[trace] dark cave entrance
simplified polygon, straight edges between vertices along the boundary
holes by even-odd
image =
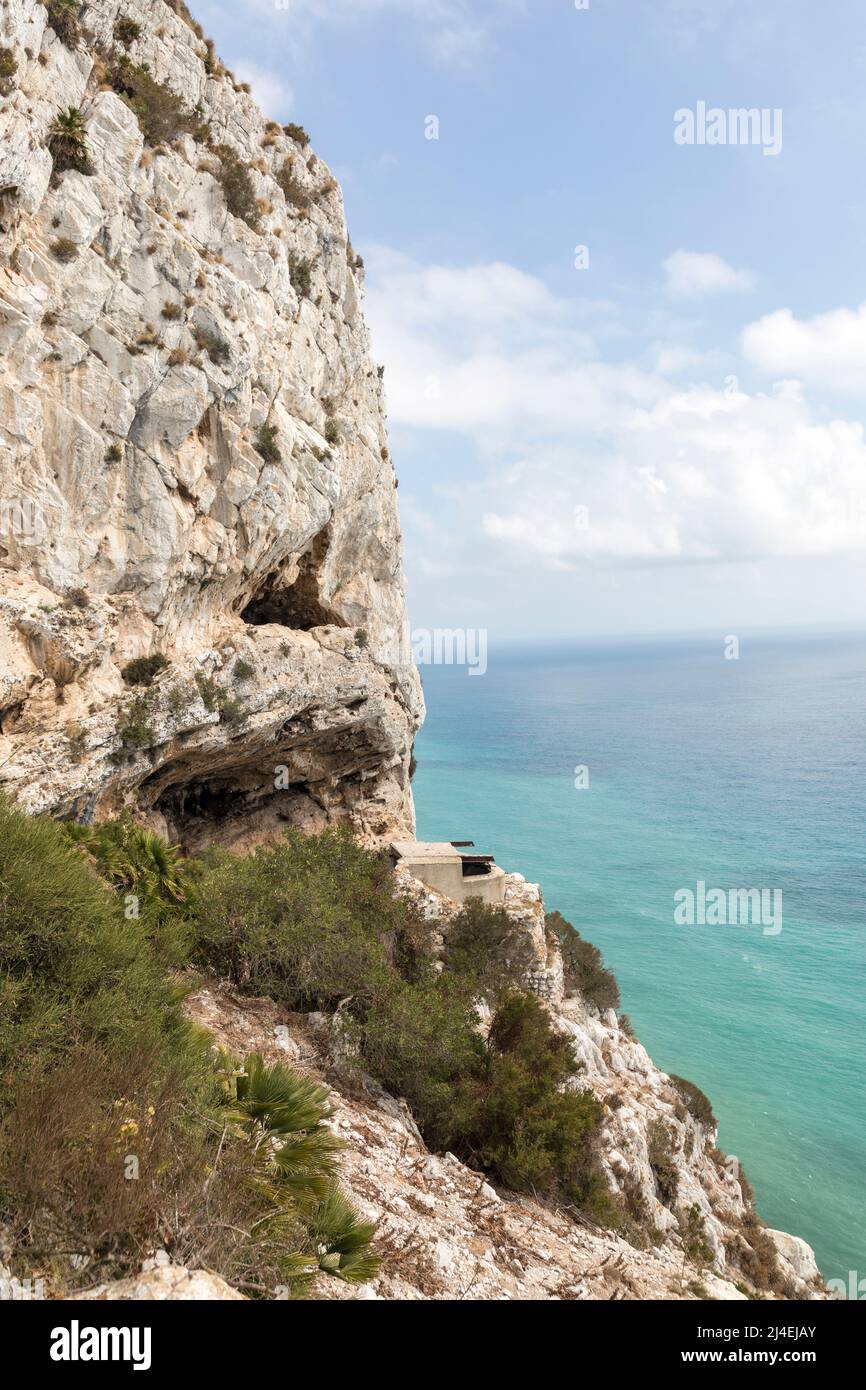
[[[242,620],[251,625],[275,624],[300,631],[307,631],[319,626],[347,626],[346,622],[322,600],[320,588],[320,578],[330,539],[329,529],[327,525],[313,540],[300,559],[297,578],[291,583],[285,584],[283,571],[277,569],[271,572],[240,613]]]

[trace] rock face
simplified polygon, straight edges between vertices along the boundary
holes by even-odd
[[[412,740],[423,713],[419,682],[404,645],[405,616],[394,471],[387,448],[381,376],[371,361],[361,307],[363,270],[347,238],[340,189],[302,139],[272,125],[218,63],[178,4],[154,0],[92,0],[81,7],[79,42],[59,39],[40,0],[9,0],[0,13],[0,46],[12,50],[18,67],[0,115],[0,782],[27,809],[90,818],[125,807],[190,846],[217,833],[232,844],[252,843],[287,821],[312,826],[347,817],[364,836],[413,832],[408,772]],[[138,115],[112,86],[111,69],[124,56],[185,104],[190,133],[148,144]],[[82,112],[90,171],[52,169],[49,132],[58,113],[72,107]],[[149,689],[133,691],[121,674],[133,659],[157,653],[169,663]],[[230,180],[240,169],[247,195],[242,217],[229,212]],[[141,31],[124,45],[114,34],[120,16]]]

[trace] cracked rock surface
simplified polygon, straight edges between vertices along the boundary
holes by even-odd
[[[413,832],[408,758],[424,708],[407,645],[395,479],[386,439],[382,381],[371,357],[362,310],[362,268],[349,243],[339,188],[311,149],[272,124],[217,63],[183,15],[161,0],[92,0],[81,9],[82,37],[73,49],[56,37],[40,0],[9,0],[0,14],[0,44],[13,50],[18,72],[0,115],[0,783],[27,809],[89,818],[129,807],[155,827],[191,845],[215,833],[219,813],[229,843],[251,844],[288,822],[313,826],[348,818],[365,837]],[[107,67],[123,52],[206,121],[207,130],[148,146],[136,114],[106,80]],[[49,134],[57,113],[72,107],[82,113],[91,173],[52,170]],[[244,166],[255,198],[254,227],[229,211],[221,177],[227,150]],[[150,688],[133,690],[121,674],[133,659],[156,653],[169,662]],[[124,49],[112,36],[119,15],[140,26],[140,35]]]

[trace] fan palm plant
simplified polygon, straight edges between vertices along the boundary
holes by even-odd
[[[267,1065],[257,1053],[246,1058],[243,1071],[237,1078],[237,1097],[233,1109],[233,1119],[254,1143],[275,1183],[299,1201],[320,1200],[326,1195],[335,1170],[336,1155],[344,1146],[324,1125],[332,1113],[325,1088],[279,1064]]]
[[[127,813],[113,821],[108,821],[96,826],[85,826],[68,823],[66,827],[67,835],[75,842],[82,845],[93,858],[100,873],[117,887],[135,889],[147,900],[164,903],[184,902],[186,895],[185,871],[179,847],[170,845],[159,835],[136,824]]]
[[[87,174],[91,167],[87,149],[86,128],[83,115],[77,107],[70,107],[57,113],[50,128],[48,138],[48,146],[54,160],[54,167],[57,172],[74,169]]]
[[[333,1186],[315,1211],[309,1224],[309,1230],[317,1251],[319,1268],[323,1271],[351,1283],[365,1283],[375,1275],[381,1263],[370,1248],[376,1229],[375,1224],[361,1219],[338,1188]]]

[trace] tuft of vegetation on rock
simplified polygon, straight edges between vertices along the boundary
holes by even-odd
[[[116,41],[128,47],[140,37],[141,29],[139,24],[127,16],[121,16],[115,22],[113,29],[113,35]]]
[[[307,258],[298,257],[295,253],[291,253],[288,260],[290,282],[296,293],[301,297],[309,297],[312,283],[312,262]]]
[[[283,126],[283,131],[290,139],[303,146],[307,146],[310,142],[310,138],[306,130],[301,125],[291,122]]]
[[[207,128],[199,113],[190,109],[181,98],[165,85],[158,83],[144,66],[133,64],[126,54],[120,54],[108,70],[108,81],[113,90],[123,99],[137,117],[146,142],[154,148],[188,134],[199,140],[206,138]]]
[[[71,107],[57,113],[48,133],[48,147],[53,159],[53,167],[55,174],[73,169],[86,175],[93,173],[87,146],[86,129],[83,114],[78,108]]]
[[[670,1080],[678,1092],[686,1109],[696,1121],[709,1130],[717,1129],[718,1122],[714,1114],[710,1100],[698,1086],[690,1081],[675,1074],[670,1074]]]
[[[230,349],[228,344],[217,331],[205,325],[195,325],[192,329],[193,338],[198,348],[206,353],[211,362],[215,365],[222,365],[230,358]]]
[[[153,723],[154,705],[150,691],[137,696],[119,713],[116,731],[121,746],[113,756],[116,762],[122,763],[132,758],[139,753],[150,749],[155,745],[156,735]]]
[[[617,982],[612,972],[604,966],[602,955],[598,948],[583,939],[574,927],[557,911],[546,913],[546,926],[558,941],[562,955],[565,983],[569,991],[578,993],[600,1010],[619,1009],[620,995]]]
[[[310,192],[295,177],[291,160],[287,160],[275,176],[277,183],[290,206],[300,210],[308,208],[311,198]]]
[[[160,652],[156,652],[146,656],[137,658],[129,662],[122,670],[123,679],[129,685],[151,686],[157,675],[169,666],[169,660]]]
[[[13,50],[7,47],[0,47],[0,96],[6,97],[10,95],[14,88],[18,65]]]
[[[278,445],[278,431],[275,426],[264,424],[258,428],[255,443],[256,452],[268,463],[275,464],[281,463],[282,455]]]
[[[223,144],[217,147],[216,152],[220,161],[219,170],[216,176],[221,186],[229,211],[235,216],[245,221],[252,230],[258,231],[260,222],[260,213],[256,199],[255,186],[249,170],[235,150],[230,146]]]
[[[50,26],[65,45],[73,51],[77,46],[81,36],[81,29],[79,17],[81,8],[81,0],[41,0],[47,11]]]

